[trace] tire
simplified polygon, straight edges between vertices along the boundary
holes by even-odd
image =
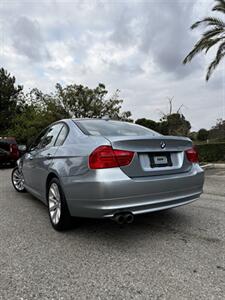
[[[59,179],[55,177],[50,181],[48,185],[47,194],[48,210],[50,221],[54,229],[58,231],[62,231],[68,229],[71,225],[72,218],[69,212],[64,193],[62,187],[61,187]]]
[[[27,191],[26,190],[24,186],[24,178],[22,173],[19,169],[18,167],[15,167],[12,172],[11,177],[11,179],[13,186],[17,192],[23,193]]]

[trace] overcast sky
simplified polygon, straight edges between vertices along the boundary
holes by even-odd
[[[46,1],[0,0],[0,65],[17,77],[17,82],[23,84],[26,90],[37,87],[46,92],[53,90],[56,82],[64,84],[76,83],[94,87],[100,82],[104,83],[110,94],[117,89],[121,89],[121,96],[124,100],[123,110],[131,110],[134,119],[142,117],[159,120],[162,112],[168,112],[168,97],[174,97],[174,112],[183,104],[182,112],[191,123],[194,131],[202,127],[209,128],[216,123],[216,119],[224,117],[223,100],[225,96],[224,87],[225,78],[222,66],[215,72],[209,82],[205,82],[206,67],[213,53],[209,53],[208,58],[201,54],[193,60],[191,64],[182,65],[182,61],[200,35],[200,31],[189,31],[191,24],[201,18],[210,14],[215,1],[211,0],[184,0],[155,0],[143,1],[139,0],[77,1]]]

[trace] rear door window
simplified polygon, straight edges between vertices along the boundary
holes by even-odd
[[[11,139],[0,139],[0,149],[2,149],[4,151],[10,151],[10,145],[15,144],[16,144],[15,140]]]
[[[55,145],[55,142],[59,134],[61,129],[62,129],[63,125],[62,123],[57,123],[59,124],[52,125],[44,136],[42,140],[41,141],[40,148],[47,148],[51,147]]]
[[[49,128],[47,128],[43,130],[34,141],[31,145],[29,149],[29,151],[33,151],[39,149],[41,146],[42,141],[48,129]]]
[[[5,151],[9,151],[9,149],[10,145],[7,143],[3,141],[0,141],[0,149]]]
[[[55,143],[55,146],[61,146],[64,142],[68,134],[68,127],[64,124],[59,134]]]

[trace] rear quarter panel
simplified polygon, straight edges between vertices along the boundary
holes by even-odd
[[[88,136],[81,132],[79,128],[78,129],[74,122],[70,123],[70,130],[66,140],[62,146],[58,147],[57,152],[56,150],[55,156],[49,168],[49,172],[55,172],[59,177],[72,176],[76,176],[84,174],[89,171],[88,162],[88,158],[92,151],[101,145],[110,145],[110,142],[102,136]]]

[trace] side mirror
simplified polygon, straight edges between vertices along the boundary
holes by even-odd
[[[25,152],[27,151],[27,146],[25,145],[18,145],[18,149],[19,151],[24,153]]]

